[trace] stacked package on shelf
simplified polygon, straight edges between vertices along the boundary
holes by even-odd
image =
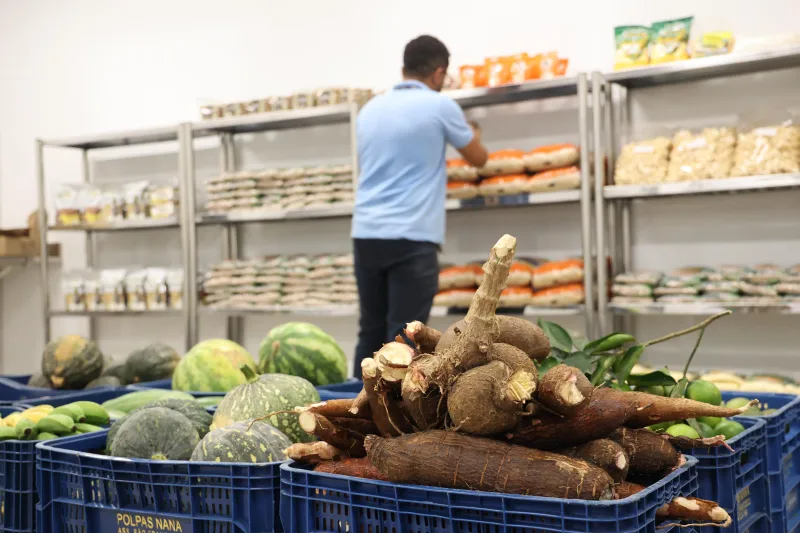
[[[271,169],[256,171],[244,171],[223,175],[208,182],[206,210],[212,214],[254,210],[287,210],[319,208],[339,203],[353,203],[353,186],[352,167],[348,165],[329,165],[309,168]]]
[[[469,166],[466,161],[459,159],[447,161],[448,187],[448,197],[456,199],[471,199],[479,196],[492,197],[530,193],[575,189],[580,188],[579,151],[577,146],[570,144],[555,144],[535,148],[528,153],[518,150],[501,150],[490,154],[486,165],[479,169]]]
[[[236,102],[224,104],[210,104],[201,106],[200,110],[201,118],[207,120],[256,114],[294,109],[302,109],[352,103],[362,106],[373,97],[373,92],[368,89],[336,87],[332,88],[323,88],[311,91],[300,91],[288,96],[275,96],[242,102]]]
[[[546,262],[534,268],[532,274],[532,281],[533,293],[530,301],[531,305],[539,307],[567,307],[581,304],[585,301],[584,280],[584,262],[580,259],[566,259],[568,260]]]
[[[171,309],[181,309],[183,305],[184,273],[182,269],[146,268],[142,269],[110,269],[73,271],[65,273],[61,281],[66,311],[75,312],[92,312],[151,311]]]
[[[203,277],[201,291],[201,300],[206,305],[217,308],[268,308],[277,310],[282,307],[295,308],[308,308],[331,307],[357,304],[358,300],[352,255],[325,254],[316,256],[280,256],[247,260],[236,260],[226,261],[211,268]]]
[[[178,188],[175,182],[161,183],[154,183],[145,180],[127,183],[121,186],[108,185],[101,187],[85,184],[64,184],[59,187],[54,200],[57,226],[94,225],[103,226],[128,220],[163,219],[176,217],[179,209],[179,197]]]

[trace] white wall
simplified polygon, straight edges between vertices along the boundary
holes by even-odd
[[[291,2],[185,0],[122,2],[102,0],[0,0],[0,226],[20,226],[36,204],[34,139],[161,125],[196,119],[198,103],[206,99],[238,100],[328,85],[386,87],[398,77],[404,42],[421,33],[433,33],[448,43],[454,65],[479,60],[485,55],[556,50],[571,58],[571,73],[611,66],[613,26],[695,15],[695,30],[731,29],[741,38],[796,30],[795,0],[744,1],[670,2],[613,1],[548,3],[525,1],[407,1]],[[797,263],[800,228],[796,193],[769,193],[756,195],[653,201],[635,207],[635,261],[639,267],[666,268],[690,263],[759,262]],[[645,91],[636,96],[636,120],[675,126],[676,119],[703,124],[735,119],[763,107],[797,105],[796,72]],[[456,213],[449,217],[445,259],[481,258],[501,232],[518,234],[523,254],[559,257],[579,250],[579,214],[576,206],[544,206],[505,212]],[[735,316],[709,331],[698,364],[780,370],[796,368],[797,318]],[[30,371],[37,366],[42,345],[37,272],[31,267],[3,281],[1,372]],[[574,100],[476,112],[492,149],[576,139]],[[327,162],[348,156],[347,129],[338,126],[246,138],[239,152],[245,166]],[[247,254],[349,250],[348,220],[248,226],[245,237]],[[98,180],[163,177],[176,173],[175,146],[130,148],[94,153],[92,168]],[[165,230],[154,233],[102,236],[100,265],[177,264],[179,260],[178,232]],[[177,318],[101,319],[98,334],[103,350],[122,355],[148,337],[182,344],[182,323]],[[81,180],[79,153],[52,149],[47,155],[48,186]],[[644,339],[689,324],[690,318],[640,318],[636,328]],[[352,352],[356,330],[353,319],[317,319]],[[219,230],[207,227],[200,232],[201,267],[219,260]],[[56,235],[64,245],[64,267],[81,267],[84,242],[80,235]],[[276,318],[248,319],[246,344],[252,351]],[[214,144],[205,143],[197,161],[201,181],[218,169]],[[686,342],[653,349],[650,359],[677,363],[686,355]],[[201,321],[202,337],[222,335],[223,320],[212,316]],[[54,320],[54,333],[82,330],[85,320]],[[580,328],[580,320],[559,320],[571,328]],[[433,324],[444,327],[448,320],[436,319]]]

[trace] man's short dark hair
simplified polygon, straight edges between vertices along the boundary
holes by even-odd
[[[432,74],[438,68],[443,66],[446,70],[449,65],[449,52],[445,45],[435,37],[428,35],[422,35],[410,41],[406,46],[404,52],[404,63],[403,70],[405,75],[424,78]]]

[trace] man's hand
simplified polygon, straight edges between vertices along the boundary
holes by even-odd
[[[485,164],[488,158],[488,154],[481,141],[481,129],[477,122],[473,121],[468,121],[473,130],[474,136],[471,142],[466,146],[459,150],[458,150],[464,159],[472,166],[480,168]]]

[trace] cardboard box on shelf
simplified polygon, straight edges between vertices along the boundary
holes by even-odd
[[[0,257],[31,257],[40,255],[40,235],[38,217],[38,213],[34,212],[28,218],[28,227],[21,229],[0,229]],[[60,244],[48,244],[48,256],[52,257],[56,257],[60,255]]]

